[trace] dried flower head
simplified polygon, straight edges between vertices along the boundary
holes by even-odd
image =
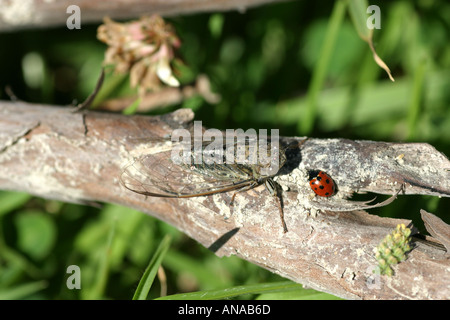
[[[180,41],[171,25],[166,23],[159,15],[153,15],[149,17],[142,17],[140,20],[127,23],[117,23],[108,18],[104,18],[104,24],[98,28],[97,36],[100,41],[104,42],[109,46],[105,54],[104,64],[111,64],[115,65],[115,71],[119,73],[125,73],[130,72],[130,83],[131,87],[139,86],[139,94],[142,95],[147,91],[152,91],[157,90],[165,85],[174,86],[179,86],[179,82],[174,76],[170,64],[174,57],[174,50],[180,47]]]
[[[412,249],[409,244],[410,242],[411,229],[407,228],[404,224],[398,224],[396,229],[386,236],[376,249],[376,254],[375,256],[378,262],[378,265],[380,269],[380,273],[390,276],[394,274],[391,266],[396,264],[402,261],[406,260],[406,253]]]

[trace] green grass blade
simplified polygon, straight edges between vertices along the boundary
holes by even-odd
[[[42,290],[47,287],[47,281],[38,281],[36,282],[32,282],[14,287],[15,288],[8,288],[0,290],[0,300],[10,300],[25,299],[34,294]]]
[[[88,290],[85,298],[90,300],[97,299],[101,299],[104,294],[107,282],[109,270],[110,258],[111,248],[115,234],[116,228],[116,220],[113,220],[113,222],[109,232],[107,242],[100,261],[96,281],[92,287]]]
[[[279,292],[284,292],[288,291],[295,290],[302,288],[302,285],[289,281],[281,281],[283,282],[268,283],[252,285],[245,285],[228,288],[224,289],[216,290],[199,291],[190,293],[176,294],[159,298],[157,300],[206,300],[229,299],[238,296],[246,294],[257,294]]]
[[[314,69],[311,82],[307,94],[307,109],[304,117],[300,119],[299,126],[298,128],[300,133],[306,135],[310,134],[313,128],[317,113],[317,107],[319,95],[324,83],[326,77],[327,71],[333,51],[334,45],[336,41],[339,30],[345,15],[345,10],[348,2],[344,0],[335,1],[335,5],[328,26],[324,41],[317,64]]]
[[[256,300],[343,300],[338,297],[331,294],[321,292],[311,289],[301,289],[282,293],[271,293],[259,295]]]
[[[137,98],[134,102],[123,110],[122,114],[127,115],[132,115],[136,113],[138,109],[142,99],[141,98]]]
[[[94,109],[102,102],[106,100],[120,90],[122,86],[126,85],[128,79],[127,75],[112,73],[107,67],[107,71],[105,70],[106,75],[101,88],[97,94],[94,100],[91,105],[91,108]]]
[[[366,12],[369,5],[367,0],[350,0],[349,5],[349,12],[354,25],[360,37],[366,41],[370,39],[372,35],[373,29],[369,29],[367,26],[367,14]]]
[[[133,300],[145,300],[147,297],[150,289],[153,283],[153,281],[160,265],[166,253],[170,246],[171,241],[171,237],[168,235],[166,235],[161,242],[152,258],[143,275],[140,281],[133,297]]]
[[[417,66],[414,77],[414,81],[411,100],[410,102],[408,114],[408,140],[414,140],[417,135],[417,124],[419,119],[421,106],[423,102],[424,84],[426,69],[426,61],[421,61]]]
[[[10,267],[15,269],[17,268],[24,271],[27,274],[34,278],[42,278],[44,273],[26,257],[24,255],[14,248],[11,248],[6,245],[3,239],[0,236],[0,247],[1,259],[2,263],[6,263]],[[3,278],[4,273],[0,274]]]

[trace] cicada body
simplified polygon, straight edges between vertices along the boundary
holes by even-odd
[[[139,156],[132,162],[124,168],[120,180],[122,185],[129,190],[147,196],[171,198],[186,198],[211,195],[218,193],[234,191],[232,202],[238,192],[249,190],[264,183],[268,190],[279,202],[281,216],[284,232],[288,231],[284,222],[277,185],[272,179],[286,162],[285,149],[266,141],[264,146],[260,143],[253,145],[247,142],[244,146],[232,145],[224,145],[219,148],[208,148],[209,143],[202,143],[200,149],[196,150],[191,146],[183,150],[184,154],[180,156],[180,143],[174,143],[172,148],[166,151]],[[197,152],[201,152],[201,158]],[[265,155],[261,156],[262,151]]]

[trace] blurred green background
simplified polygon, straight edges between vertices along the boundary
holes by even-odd
[[[396,141],[426,142],[450,156],[450,19],[450,2],[443,0],[421,0],[417,1],[373,1],[381,10],[381,30],[374,30],[374,44],[378,54],[390,68],[396,81],[392,83],[383,69],[376,65],[368,45],[359,37],[344,1],[330,2],[301,1],[273,4],[248,10],[244,13],[232,12],[173,17],[167,20],[174,25],[182,41],[179,53],[187,68],[180,79],[186,85],[202,72],[211,79],[212,90],[223,97],[217,105],[210,105],[197,95],[182,103],[152,112],[163,113],[180,108],[192,108],[204,126],[218,128],[278,128],[281,135]],[[149,298],[161,296],[161,288],[170,294],[244,286],[251,293],[241,294],[236,298],[275,299],[327,299],[333,296],[301,288],[265,270],[234,257],[219,258],[170,226],[133,210],[109,204],[100,209],[35,198],[26,194],[2,191],[0,195],[0,299],[131,299],[141,276],[164,235],[170,234],[173,239],[162,264],[164,271],[153,284]],[[65,27],[0,34],[0,99],[9,99],[3,89],[9,84],[16,96],[25,101],[69,106],[74,100],[81,102],[92,92],[98,77],[106,46],[95,38],[98,25],[85,25],[79,30],[69,30]],[[422,196],[402,196],[387,207],[371,210],[372,214],[411,219],[420,230],[425,231],[418,214],[421,208],[434,213],[450,224],[449,199]],[[81,290],[68,290],[66,268],[73,264],[80,266],[82,273]],[[107,99],[130,91],[127,80],[119,82],[106,78],[106,86],[114,86],[104,95]],[[276,290],[266,293],[257,284],[280,283]]]

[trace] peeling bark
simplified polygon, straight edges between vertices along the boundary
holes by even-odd
[[[427,230],[434,239],[432,239],[440,243],[445,247],[449,256],[450,252],[450,225],[444,223],[441,219],[430,213],[420,209],[421,216]]]
[[[374,250],[381,240],[399,223],[410,225],[410,220],[377,217],[361,210],[363,204],[347,200],[353,192],[369,192],[385,194],[425,194],[446,197],[450,195],[450,161],[428,144],[357,141],[342,139],[310,139],[299,148],[288,153],[288,161],[276,179],[283,188],[284,215],[289,231],[283,234],[276,203],[263,186],[237,194],[233,208],[228,206],[233,192],[186,199],[169,199],[146,197],[126,190],[119,183],[121,169],[135,157],[151,150],[156,153],[161,146],[143,139],[166,137],[173,129],[186,126],[193,118],[192,111],[184,109],[160,117],[130,116],[92,112],[74,113],[68,108],[1,101],[0,108],[0,189],[25,191],[41,197],[79,203],[100,202],[111,202],[141,210],[173,225],[220,256],[235,255],[302,284],[349,299],[450,299],[450,262],[443,247],[429,241],[416,242],[406,261],[394,266],[395,275],[391,278],[372,274],[376,264]],[[319,199],[312,196],[307,177],[307,169],[324,169],[337,182],[338,192],[334,197]],[[282,138],[286,143],[297,138]]]

